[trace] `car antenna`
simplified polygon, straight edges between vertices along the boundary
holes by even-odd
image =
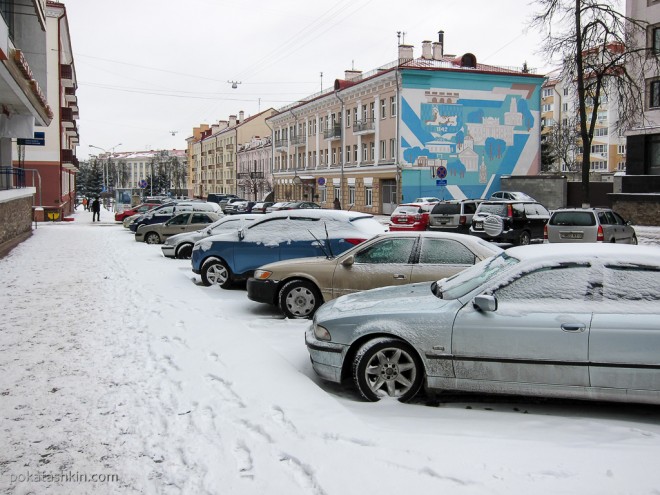
[[[330,258],[330,256],[328,253],[328,252],[321,241],[310,231],[312,230],[307,229],[310,234],[318,243],[326,257],[326,258]]]

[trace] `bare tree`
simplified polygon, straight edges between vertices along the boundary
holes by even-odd
[[[646,40],[646,22],[629,18],[619,11],[619,3],[614,0],[536,0],[539,10],[532,20],[530,26],[543,29],[547,35],[542,49],[549,61],[562,67],[561,80],[575,83],[579,137],[582,147],[581,171],[583,202],[588,204],[590,200],[589,182],[591,146],[599,110],[604,96],[608,95],[618,103],[618,119],[614,126],[621,132],[631,127],[643,119],[645,86],[641,68],[650,64],[658,68],[658,54],[649,52],[644,44],[638,47],[634,40]]]
[[[549,149],[554,161],[558,166],[558,171],[566,171],[577,172],[580,168],[581,164],[577,159],[579,152],[580,133],[577,118],[573,117],[569,117],[548,127],[547,132],[543,134],[544,143]]]

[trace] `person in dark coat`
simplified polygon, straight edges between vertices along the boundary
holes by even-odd
[[[341,206],[339,198],[335,197],[333,204],[335,210],[341,210]]]
[[[92,203],[93,218],[93,222],[97,220],[100,222],[100,204],[99,199],[97,196]]]

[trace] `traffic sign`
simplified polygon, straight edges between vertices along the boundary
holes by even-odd
[[[441,165],[442,166],[438,166],[436,172],[436,176],[440,179],[445,179],[443,178],[447,177],[447,171],[446,167]]]
[[[45,132],[34,132],[34,138],[17,138],[17,144],[20,145],[43,146],[45,146]]]
[[[447,179],[440,179],[436,180],[436,186],[447,186],[448,182]]]

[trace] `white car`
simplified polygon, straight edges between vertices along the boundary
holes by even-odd
[[[206,237],[227,232],[235,231],[258,218],[262,218],[262,215],[254,214],[240,214],[236,215],[226,216],[211,224],[193,232],[182,233],[169,237],[161,247],[163,255],[169,258],[190,259],[194,243]]]

